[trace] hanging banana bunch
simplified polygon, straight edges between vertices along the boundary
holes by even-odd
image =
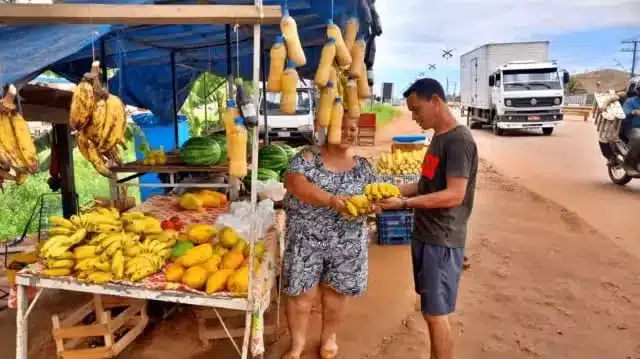
[[[91,72],[85,74],[79,84],[74,90],[70,112],[70,121],[72,128],[78,130],[76,135],[78,147],[85,158],[90,161],[96,170],[104,176],[110,177],[111,173],[108,168],[108,161],[121,165],[122,159],[118,145],[125,149],[126,114],[124,105],[118,97],[110,94],[102,85],[99,79],[100,75],[100,63],[97,61],[92,64]]]
[[[15,181],[18,185],[25,182],[29,174],[37,173],[39,162],[34,144],[27,123],[20,113],[16,111],[16,107],[14,102],[17,95],[17,90],[14,85],[9,85],[7,93],[0,102],[0,178]]]

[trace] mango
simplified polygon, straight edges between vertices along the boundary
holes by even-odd
[[[248,248],[248,242],[243,239],[239,239],[235,246],[230,250],[234,252],[244,253],[246,248],[247,250]]]
[[[214,293],[222,291],[225,289],[229,276],[235,272],[231,269],[222,269],[217,271],[210,275],[206,283],[206,293],[210,295]]]
[[[236,252],[232,251],[230,252],[229,252],[223,257],[222,262],[220,266],[221,269],[232,269],[234,270],[240,267],[244,258],[243,254],[240,252]]]
[[[249,267],[242,267],[234,272],[229,278],[227,284],[227,288],[230,292],[238,294],[241,293],[245,293],[248,291],[249,271]]]
[[[194,289],[200,289],[204,286],[207,281],[208,272],[204,267],[197,265],[187,269],[182,278],[182,283]]]
[[[185,267],[190,267],[205,263],[207,261],[213,256],[213,245],[209,243],[196,246],[187,250],[184,255],[178,258],[177,262],[181,265]]]
[[[238,242],[239,241],[239,237],[234,229],[230,227],[225,227],[220,231],[219,238],[219,243],[225,248],[230,249],[234,247]]]
[[[210,242],[213,237],[217,231],[215,227],[207,224],[198,224],[191,226],[187,229],[186,234],[188,239],[193,242],[199,244],[204,244]]]
[[[201,265],[208,271],[209,275],[210,274],[218,270],[220,264],[222,260],[222,257],[215,254],[208,260],[208,261]]]
[[[171,282],[180,282],[182,278],[185,271],[183,267],[176,263],[172,263],[167,269],[166,274],[166,281]]]
[[[254,257],[260,259],[264,258],[265,249],[264,242],[256,242],[254,246]],[[244,257],[248,257],[250,253],[250,249],[248,245],[244,250]]]
[[[228,251],[229,253],[229,249],[225,248],[219,243],[214,247],[214,254],[216,254],[220,256],[220,257],[224,256]]]

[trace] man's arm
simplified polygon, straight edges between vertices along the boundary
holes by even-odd
[[[622,107],[624,112],[627,117],[634,116],[639,116],[640,114],[640,100],[635,99],[633,98],[629,98],[629,99],[625,101]]]
[[[408,198],[416,196],[418,192],[418,182],[414,182],[412,183],[408,183],[400,185],[399,188],[400,191],[402,196]]]
[[[407,207],[412,208],[424,209],[441,208],[451,208],[460,206],[464,199],[468,182],[468,178],[464,177],[447,177],[447,186],[445,190],[407,199]]]
[[[452,141],[446,148],[446,156],[445,170],[447,181],[446,189],[436,192],[408,199],[406,205],[410,208],[428,209],[435,208],[448,208],[457,207],[461,205],[465,197],[468,181],[475,162],[477,159],[477,151],[475,143],[463,138]]]

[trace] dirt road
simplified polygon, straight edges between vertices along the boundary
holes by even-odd
[[[496,166],[498,170],[534,191],[557,202],[578,215],[632,254],[640,258],[640,191],[640,181],[633,181],[625,187],[615,186],[609,181],[603,159],[598,148],[593,122],[570,118],[549,137],[533,132],[523,132],[500,137],[494,136],[490,130],[474,130],[474,136],[478,144],[481,156]]]

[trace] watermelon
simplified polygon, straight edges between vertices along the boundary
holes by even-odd
[[[268,145],[263,147],[259,151],[259,167],[262,168],[270,169],[276,172],[276,173],[285,168],[287,168],[289,159],[286,151],[281,147],[277,145]]]
[[[291,158],[295,156],[296,152],[297,153],[295,149],[294,149],[290,146],[286,144],[283,144],[279,146],[283,149],[284,149],[287,154],[289,160],[291,160]]]
[[[221,149],[217,141],[209,137],[192,137],[184,143],[180,151],[180,155],[184,163],[188,165],[205,166],[211,166],[217,164],[221,157]]]
[[[226,145],[227,140],[225,134],[221,133],[217,133],[210,136],[210,138],[214,139],[219,145],[221,150],[220,161],[226,160],[227,158],[227,143]]]
[[[259,181],[266,181],[272,179],[278,181],[280,181],[280,176],[277,172],[270,169],[264,168],[259,168],[258,171],[257,176]],[[244,177],[243,181],[246,188],[249,189],[251,188],[251,173],[250,171],[248,175]]]

